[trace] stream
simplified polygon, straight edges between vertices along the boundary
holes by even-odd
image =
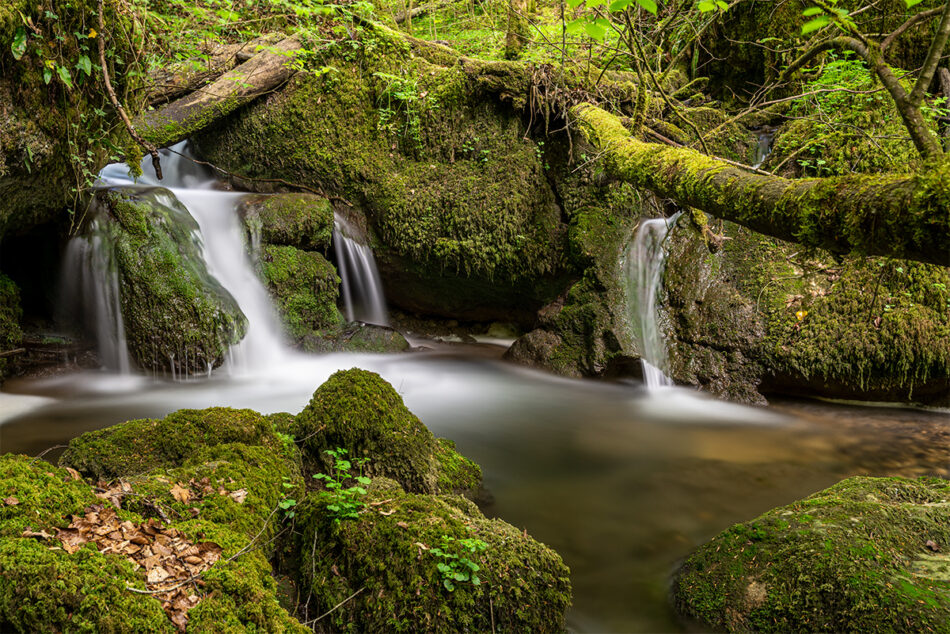
[[[683,631],[691,626],[677,621],[668,604],[667,588],[678,561],[721,530],[816,491],[850,475],[949,475],[950,416],[943,412],[777,399],[769,408],[749,408],[718,401],[658,380],[651,390],[638,384],[566,379],[502,362],[500,345],[438,345],[424,340],[415,352],[392,355],[347,354],[307,355],[284,348],[260,282],[248,278],[232,241],[221,246],[220,236],[241,234],[233,211],[236,195],[193,187],[174,191],[199,222],[209,267],[240,303],[250,322],[249,334],[229,364],[205,377],[174,380],[120,371],[85,371],[48,378],[7,381],[0,396],[0,451],[35,455],[82,433],[134,418],[160,417],[178,409],[215,406],[248,407],[264,413],[300,411],[321,383],[337,370],[358,367],[380,373],[402,395],[408,407],[437,435],[455,440],[460,451],[480,464],[492,499],[484,508],[557,550],[571,569],[575,603],[569,614],[569,629],[579,632],[623,631],[628,632]],[[377,323],[385,323],[385,304],[362,302]],[[374,286],[368,275],[356,286]]]

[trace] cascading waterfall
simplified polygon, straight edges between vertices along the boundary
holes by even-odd
[[[231,349],[226,370],[231,371],[264,367],[279,362],[290,353],[283,340],[280,323],[274,310],[268,293],[256,274],[247,253],[244,234],[236,208],[243,194],[216,190],[218,183],[211,171],[190,160],[187,143],[183,142],[169,149],[161,151],[164,179],[159,182],[149,160],[142,161],[142,176],[133,179],[123,164],[111,164],[100,172],[100,186],[138,186],[144,189],[157,186],[168,188],[185,207],[199,225],[200,235],[196,236],[209,271],[237,302],[248,321],[247,333],[242,341]],[[98,333],[101,346],[122,338],[112,332],[121,329],[121,312],[97,310],[96,324],[102,324]],[[93,261],[94,270],[108,271],[99,258]],[[117,280],[109,290],[118,306]],[[71,245],[70,249],[82,249]]]
[[[757,131],[757,142],[755,155],[754,168],[760,168],[764,163],[772,151],[772,146],[775,135],[775,130],[769,127],[765,127]]]
[[[628,251],[625,265],[631,322],[634,336],[639,344],[645,385],[650,389],[673,385],[672,381],[666,374],[669,368],[665,338],[660,329],[657,300],[661,288],[666,261],[665,240],[681,212],[669,218],[642,220],[633,242]]]
[[[336,214],[334,222],[333,238],[342,284],[345,317],[349,321],[360,321],[383,326],[389,326],[388,315],[381,280],[371,248],[358,241],[356,229],[343,218]]]
[[[120,303],[118,273],[109,241],[103,233],[100,220],[92,220],[87,235],[74,238],[68,243],[63,262],[60,278],[59,302],[60,320],[65,321],[68,316],[80,314],[85,327],[96,335],[99,359],[105,368],[123,374],[129,374],[131,370],[124,325]]]

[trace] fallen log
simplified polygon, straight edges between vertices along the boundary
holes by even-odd
[[[291,37],[264,48],[248,60],[222,75],[206,86],[153,110],[142,113],[135,121],[135,127],[145,139],[159,147],[165,147],[186,138],[215,120],[229,114],[239,107],[280,86],[296,72],[291,63],[302,46],[296,38]]]

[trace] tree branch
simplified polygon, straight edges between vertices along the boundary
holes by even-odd
[[[950,35],[950,0],[944,5],[940,23],[936,34],[931,43],[925,63],[910,95],[910,102],[917,107],[921,102],[925,93],[931,82]]]
[[[842,254],[854,251],[869,255],[884,255],[950,267],[950,161],[933,161],[924,172],[913,175],[851,175],[838,177],[794,180],[752,173],[691,150],[646,143],[633,138],[616,117],[595,106],[581,104],[571,111],[586,138],[605,154],[607,169],[619,178],[674,200],[682,207],[694,207],[764,234]]]
[[[895,40],[908,30],[913,27],[926,20],[941,14],[944,8],[937,7],[914,15],[884,39],[881,43],[882,52],[892,45]]]

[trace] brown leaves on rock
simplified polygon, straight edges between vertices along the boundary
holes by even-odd
[[[4,498],[3,501],[4,505],[9,506],[14,506],[19,504],[20,502],[17,497],[9,496],[11,497]]]
[[[201,602],[201,597],[194,593],[190,583],[220,559],[221,547],[212,542],[193,543],[177,529],[167,528],[153,518],[136,525],[130,521],[121,521],[114,508],[96,504],[86,508],[83,516],[71,515],[71,522],[66,529],[56,529],[55,537],[45,532],[24,531],[21,536],[60,540],[63,549],[71,555],[90,542],[102,554],[108,553],[124,557],[131,562],[135,568],[144,570],[147,588],[145,592],[162,601],[165,612],[180,631],[184,631],[187,624],[187,611]]]
[[[925,546],[933,552],[938,552],[940,551],[940,547],[935,541],[931,540],[927,540],[925,544]]]
[[[176,483],[169,491],[173,498],[182,503],[186,503],[190,500],[192,495],[191,490],[182,486],[181,483]]]

